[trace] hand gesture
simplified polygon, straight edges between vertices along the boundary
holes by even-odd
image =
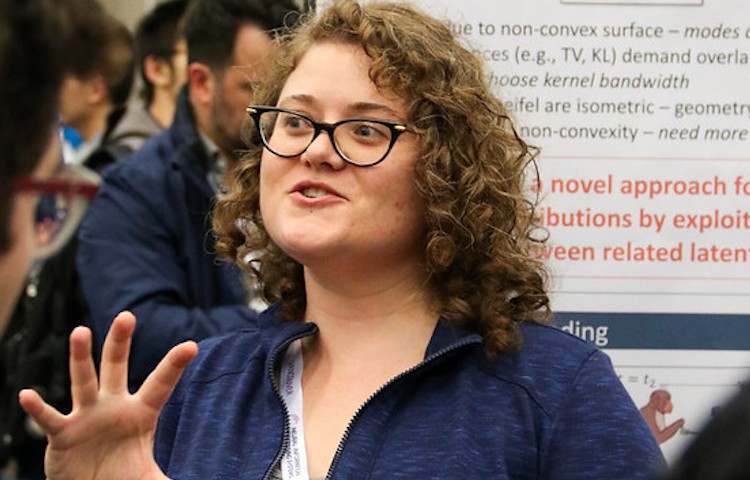
[[[158,467],[153,456],[153,440],[159,413],[176,385],[185,368],[198,352],[195,342],[185,342],[171,349],[135,394],[129,394],[127,387],[128,359],[132,334],[135,327],[135,318],[130,312],[122,312],[115,318],[105,340],[100,368],[101,374],[98,380],[91,354],[92,333],[87,327],[78,327],[70,334],[70,357],[71,389],[73,406],[70,414],[64,415],[49,405],[33,390],[22,390],[19,395],[21,406],[47,434],[48,444],[45,460],[45,469],[48,480],[146,480],[167,478]]]

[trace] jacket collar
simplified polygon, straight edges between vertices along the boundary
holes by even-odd
[[[316,333],[318,327],[313,323],[291,322],[285,322],[278,317],[278,304],[274,304],[261,314],[259,319],[261,328],[269,332],[274,332],[274,336],[271,342],[271,354],[269,358],[278,357],[293,340]],[[442,351],[466,344],[481,344],[483,340],[481,335],[463,327],[451,324],[441,318],[436,326],[425,353],[425,358],[435,355]]]
[[[480,344],[484,341],[480,335],[464,327],[452,324],[441,318],[437,324],[427,348],[425,356],[426,358],[437,354],[441,351],[455,347],[462,344]]]
[[[186,85],[181,88],[176,101],[176,107],[173,121],[169,128],[172,141],[175,144],[185,144],[186,142],[192,145],[197,142],[200,143],[197,127],[189,100],[188,90],[188,86]]]
[[[178,94],[173,122],[169,128],[170,140],[177,154],[172,156],[170,160],[174,168],[183,171],[187,179],[197,186],[207,198],[213,198],[215,193],[208,182],[207,175],[210,158],[204,143],[201,138],[189,100],[189,86],[185,85]]]

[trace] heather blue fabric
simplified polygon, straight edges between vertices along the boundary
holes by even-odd
[[[439,323],[432,338],[423,364],[389,384],[369,401],[354,420],[329,478],[338,479],[476,479],[633,480],[647,478],[664,464],[659,448],[640,414],[616,376],[607,357],[592,345],[549,326],[529,323],[523,325],[524,346],[521,351],[488,361],[479,336]],[[285,416],[280,397],[273,390],[273,373],[291,340],[318,331],[313,324],[279,323],[273,307],[259,317],[257,327],[201,342],[199,356],[191,365],[162,412],[156,436],[155,453],[157,461],[171,479],[262,479],[277,461],[285,441]]]
[[[133,339],[129,382],[131,390],[139,386],[171,346],[188,339],[200,340],[209,336],[251,325],[257,315],[246,306],[238,268],[218,261],[214,252],[209,214],[215,195],[206,178],[209,159],[195,126],[185,88],[178,97],[174,121],[170,128],[146,142],[134,155],[119,161],[104,171],[102,187],[81,226],[77,264],[85,296],[91,311],[92,324],[99,353],[114,316],[122,310],[131,310],[138,319]]]

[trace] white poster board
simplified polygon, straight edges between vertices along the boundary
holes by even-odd
[[[541,219],[552,235],[545,253],[553,275],[552,296],[556,324],[605,348],[637,406],[644,406],[657,389],[670,392],[674,410],[665,414],[667,424],[684,418],[684,427],[660,445],[668,459],[674,458],[710,415],[750,374],[750,2],[739,0],[411,0],[434,16],[449,19],[455,32],[487,63],[489,80],[515,117],[522,138],[541,148]]]

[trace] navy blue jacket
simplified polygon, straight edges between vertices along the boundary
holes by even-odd
[[[357,480],[472,479],[629,480],[646,479],[663,466],[662,454],[645,421],[613,371],[608,357],[594,346],[553,327],[532,323],[522,325],[523,349],[491,361],[486,357],[481,337],[440,323],[435,330],[422,364],[393,379],[363,406],[350,424],[327,478]],[[158,463],[171,479],[261,480],[269,476],[287,443],[288,426],[274,374],[286,348],[294,339],[315,333],[318,327],[309,323],[283,323],[276,319],[274,307],[260,315],[257,327],[201,342],[199,357],[191,364],[162,412],[156,435],[155,454]]]
[[[130,390],[140,385],[171,346],[188,339],[200,340],[212,335],[248,326],[256,314],[246,306],[238,268],[219,261],[214,253],[210,215],[215,195],[206,178],[208,157],[193,120],[185,89],[179,95],[175,117],[171,127],[151,139],[133,155],[119,161],[104,171],[102,187],[82,224],[79,236],[80,243],[77,262],[85,297],[90,307],[92,324],[99,349],[115,315],[122,310],[130,310],[137,316],[137,323],[131,355]]]

